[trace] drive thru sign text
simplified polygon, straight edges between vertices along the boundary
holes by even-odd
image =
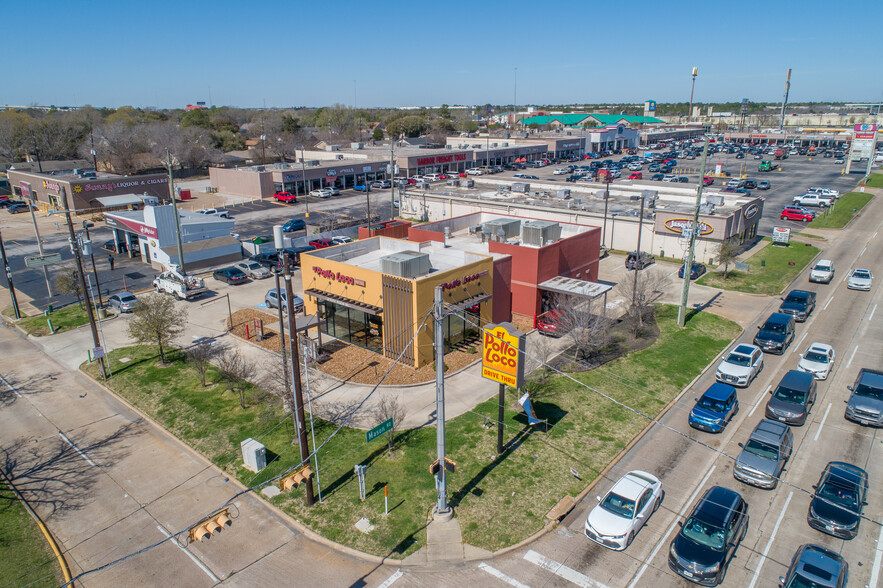
[[[488,325],[483,334],[482,376],[502,384],[517,388],[523,384],[523,366],[525,335],[517,330],[509,323],[502,323],[498,325]]]

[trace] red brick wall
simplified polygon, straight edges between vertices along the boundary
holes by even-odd
[[[407,238],[409,241],[416,242],[434,241],[444,243],[445,241],[444,235],[442,232],[426,230],[411,226],[408,230]]]
[[[512,297],[510,286],[512,279],[512,257],[509,256],[494,260],[493,271],[493,308],[492,321],[496,324],[511,321],[512,305]]]
[[[407,239],[409,234],[409,229],[411,225],[411,221],[393,221],[384,223],[372,225],[370,231],[367,226],[360,226],[358,230],[358,235],[359,239],[363,239],[380,236],[399,239]]]

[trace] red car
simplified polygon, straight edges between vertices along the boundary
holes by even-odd
[[[559,323],[563,315],[563,313],[559,310],[551,310],[537,317],[536,328],[540,334],[555,337],[559,337],[563,334],[559,330]]]
[[[704,176],[702,181],[704,186],[712,185],[714,182],[714,178],[709,176]]]
[[[784,208],[780,216],[780,219],[785,220],[790,220],[808,222],[812,221],[815,217],[815,213],[800,207],[789,206]]]
[[[642,172],[633,172],[629,175],[628,179],[633,180],[638,179],[642,179]]]
[[[296,203],[297,201],[296,196],[288,192],[276,192],[274,195],[274,199],[280,202],[291,203]]]
[[[331,239],[321,238],[323,239],[317,239],[309,242],[309,245],[314,247],[317,249],[321,249],[330,247],[336,245]]]

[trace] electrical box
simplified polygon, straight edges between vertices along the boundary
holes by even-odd
[[[266,459],[266,449],[264,445],[254,439],[250,438],[241,442],[241,449],[243,457],[244,466],[251,471],[258,472],[265,468],[267,464]]]

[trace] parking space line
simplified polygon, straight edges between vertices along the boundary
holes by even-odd
[[[22,398],[22,395],[6,380],[1,375],[0,377],[0,381],[12,391],[18,398]]]
[[[823,310],[826,310],[829,304],[830,304],[834,297],[834,295],[832,295],[828,300],[825,305],[824,304]]]
[[[399,569],[394,573],[382,583],[377,588],[388,588],[396,581],[403,576],[403,572]]]
[[[713,465],[708,471],[693,493],[683,506],[663,536],[630,583],[627,588],[634,588],[641,577],[666,541],[672,531],[684,515],[687,509],[692,503],[711,475],[717,467]]]
[[[608,588],[607,586],[559,562],[550,559],[530,549],[524,556],[525,560],[540,566],[548,570],[554,574],[583,588]]]
[[[872,320],[873,317],[877,307],[877,304],[875,304],[868,318],[868,321]]]
[[[59,432],[60,437],[66,442],[85,460],[93,467],[97,467],[95,463],[87,456],[66,436],[60,431]]]
[[[215,582],[219,582],[219,578],[214,575],[210,569],[191,552],[176,541],[171,542],[176,545],[201,569]],[[161,531],[167,538],[171,539],[172,537],[165,528],[158,524],[157,529]]]
[[[769,392],[771,388],[771,385],[766,388],[766,389],[758,398],[751,410],[748,414],[747,419],[751,417],[759,405],[761,401]]]
[[[496,569],[483,562],[481,562],[478,567],[484,571],[492,575],[506,583],[517,588],[530,588],[529,586],[518,581],[510,577]]]
[[[799,349],[801,344],[808,334],[808,332],[802,336],[798,342],[794,347],[792,351],[792,353],[796,353]]]
[[[817,441],[819,437],[821,430],[825,423],[832,405],[830,402],[827,407],[824,415],[814,436],[813,441]]]
[[[784,516],[793,494],[792,490],[788,495],[770,536],[758,563],[754,574],[748,588],[754,588],[759,576],[761,570]]]
[[[848,362],[845,367],[849,368],[857,351],[859,347],[857,344],[853,351]]]
[[[883,527],[882,527],[876,544],[874,560],[869,583],[868,584],[868,588],[876,588],[879,577],[879,571],[883,562]]]

